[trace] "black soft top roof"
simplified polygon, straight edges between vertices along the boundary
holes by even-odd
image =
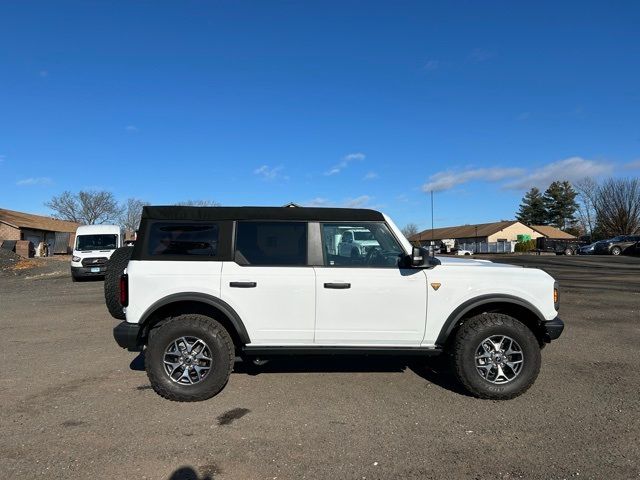
[[[191,220],[195,221],[230,220],[286,220],[309,221],[383,221],[384,217],[380,212],[368,209],[338,208],[296,207],[205,207],[180,206],[144,206],[142,214],[142,219],[169,220]]]

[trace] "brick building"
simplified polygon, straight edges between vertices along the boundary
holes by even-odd
[[[54,253],[68,253],[72,250],[75,240],[75,233],[77,228],[80,224],[73,222],[58,220],[49,217],[14,211],[0,208],[0,242],[4,240],[24,240],[31,241],[36,249],[41,242],[49,243]]]

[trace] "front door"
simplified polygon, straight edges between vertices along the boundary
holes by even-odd
[[[252,345],[296,345],[313,343],[315,315],[315,270],[307,264],[307,223],[303,222],[241,221],[237,223],[235,261],[223,263],[221,279],[221,298],[235,309],[243,321],[249,333]]]
[[[398,241],[383,222],[368,223],[321,224],[321,233],[323,245],[324,266],[316,267],[316,320],[315,343],[329,345],[407,346],[420,344],[424,336],[426,322],[427,288],[426,273],[420,269],[405,269],[398,266],[399,260],[404,253]],[[354,236],[352,245],[357,246],[349,256],[341,254],[339,240],[343,231]]]

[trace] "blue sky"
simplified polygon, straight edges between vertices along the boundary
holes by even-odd
[[[307,205],[368,206],[383,209],[401,225],[412,221],[423,227],[431,224],[427,190],[436,190],[436,227],[513,218],[524,190],[534,184],[544,189],[554,179],[574,180],[586,176],[638,176],[640,166],[640,2],[536,2],[525,5],[508,2],[144,2],[15,2],[0,4],[0,207],[46,214],[45,200],[65,190],[109,189],[121,200],[134,196],[158,205],[189,199],[211,199],[226,205],[278,205],[291,201]]]

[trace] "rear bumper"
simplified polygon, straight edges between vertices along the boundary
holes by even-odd
[[[131,323],[124,321],[115,326],[113,330],[113,336],[119,346],[132,351],[139,351],[142,347],[141,335],[142,325]]]
[[[71,266],[71,275],[76,278],[83,277],[103,277],[106,272],[106,266],[98,267],[75,267]],[[97,272],[91,271],[97,269],[99,270]]]
[[[558,316],[554,319],[542,323],[542,328],[544,336],[546,343],[556,339],[560,337],[564,329],[564,323]]]

